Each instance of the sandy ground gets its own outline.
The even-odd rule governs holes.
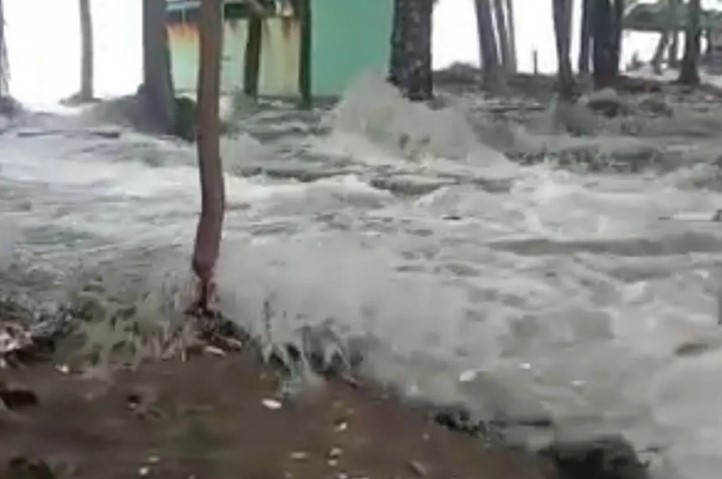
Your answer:
[[[0,478],[121,478],[138,477],[187,478],[315,478],[436,478],[537,479],[557,477],[553,467],[537,456],[510,450],[483,449],[477,439],[439,427],[420,410],[402,406],[397,401],[346,382],[332,380],[289,397],[280,395],[282,382],[276,373],[260,366],[250,354],[240,353],[224,357],[197,356],[187,361],[173,360],[151,362],[132,372],[117,372],[111,381],[85,378],[81,375],[60,370],[53,361],[15,369],[0,370],[0,385],[7,408],[0,415]]]

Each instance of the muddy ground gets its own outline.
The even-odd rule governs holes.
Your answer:
[[[281,376],[259,365],[249,354],[241,353],[225,357],[199,356],[183,361],[177,359],[147,363],[135,371],[116,372],[111,380],[89,379],[50,362],[0,371],[6,409],[0,415],[0,478],[123,478],[136,477],[189,478],[412,478],[417,477],[440,478],[537,479],[558,477],[551,463],[530,453],[505,449],[484,449],[477,438],[450,431],[434,423],[423,411],[402,406],[395,400],[340,380],[327,380],[293,396],[283,396]]]

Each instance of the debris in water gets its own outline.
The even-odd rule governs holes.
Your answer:
[[[273,410],[277,410],[281,408],[283,404],[279,401],[274,399],[264,399],[263,398],[262,403],[266,408]]]
[[[39,403],[37,396],[32,390],[8,386],[0,381],[0,402],[8,409],[18,409],[30,406],[35,406]]]
[[[56,365],[55,369],[59,372],[63,374],[70,374],[70,367],[66,364],[62,364],[60,365]]]
[[[160,459],[158,456],[150,456],[147,458],[147,462],[150,464],[155,464],[159,463]]]
[[[327,463],[329,467],[334,467],[338,466],[338,461],[334,459],[330,459],[332,460],[328,460]]]
[[[458,380],[463,383],[472,381],[476,378],[477,374],[478,373],[474,370],[466,370],[461,373]]]
[[[150,472],[150,468],[146,466],[145,466],[138,468],[138,475],[142,477],[144,477],[148,476]]]
[[[341,456],[342,454],[342,449],[341,449],[337,447],[333,447],[328,453],[328,457],[334,459],[335,459]]]
[[[348,428],[348,422],[344,420],[339,420],[341,421],[337,421],[334,427],[335,431],[340,432],[346,431]]]

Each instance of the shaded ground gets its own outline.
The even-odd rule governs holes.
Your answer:
[[[423,413],[336,380],[285,399],[279,395],[281,383],[273,372],[260,368],[248,354],[225,357],[196,357],[186,362],[171,360],[144,365],[136,372],[118,372],[112,384],[58,371],[51,363],[0,372],[6,390],[15,388],[35,391],[39,404],[18,406],[0,413],[0,463],[4,469],[0,477],[21,478],[124,478],[142,476],[173,478],[411,478],[416,477],[514,479],[557,477],[548,463],[527,453],[501,450],[484,450],[473,437],[451,432],[426,419]],[[52,475],[36,464],[40,461],[54,471]],[[36,472],[27,474],[35,462]]]

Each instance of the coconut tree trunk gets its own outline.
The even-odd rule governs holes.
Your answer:
[[[93,38],[92,19],[90,5],[90,0],[79,0],[81,36],[81,82],[79,94],[79,100],[85,102],[92,100],[94,96],[93,86],[94,80]]]
[[[213,273],[219,254],[225,205],[225,192],[219,142],[220,130],[219,108],[222,37],[222,0],[202,0],[200,8],[200,57],[198,79],[198,137],[197,148],[201,193],[201,211],[198,223],[192,264],[193,270],[199,281],[199,292],[196,306],[202,312],[207,312],[213,291]]]
[[[504,71],[508,73],[512,71],[511,62],[511,48],[509,42],[509,36],[507,28],[507,23],[505,11],[504,0],[494,0],[494,11],[501,57],[502,66]]]
[[[687,23],[685,33],[685,43],[684,54],[681,65],[680,73],[678,81],[683,84],[690,85],[699,85],[700,79],[698,69],[700,52],[701,16],[701,4],[700,0],[691,0],[687,6]]]
[[[172,79],[166,20],[166,0],[143,0],[143,83],[141,91],[147,114],[151,117],[160,133],[172,134],[176,132],[177,107],[174,97],[174,89]]]
[[[8,84],[9,78],[9,64],[7,54],[7,50],[5,38],[5,24],[4,17],[3,0],[0,0],[0,98],[6,97],[9,93],[9,88]]]
[[[516,73],[518,68],[517,55],[515,25],[514,10],[514,0],[506,0],[506,5],[508,25],[508,31],[510,55],[510,73]]]
[[[475,0],[476,15],[479,40],[479,46],[484,85],[486,89],[492,92],[497,92],[504,87],[504,77],[499,60],[498,48],[491,9],[490,0]]]
[[[407,98],[412,101],[425,101],[433,98],[432,62],[431,40],[432,28],[433,0],[395,0],[389,71],[389,81],[400,89]]]
[[[583,0],[582,7],[582,16],[580,34],[580,48],[578,60],[578,70],[581,75],[587,75],[590,71],[590,52],[591,48],[593,17],[592,19],[593,7],[593,0]]]
[[[572,0],[553,0],[553,10],[555,34],[558,63],[558,86],[560,99],[569,100],[573,97],[574,83],[570,57],[571,30],[572,12]]]

